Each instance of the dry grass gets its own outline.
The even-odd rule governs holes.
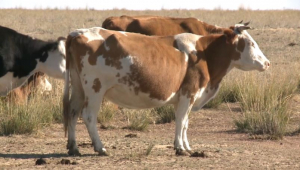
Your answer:
[[[3,102],[5,101],[0,102],[0,135],[21,134],[33,133],[42,127],[47,126],[53,123],[62,123],[62,113],[61,95],[57,95],[57,90],[54,90],[52,94],[46,95],[36,95],[29,100],[26,104],[17,104],[9,103]]]
[[[151,122],[153,122],[152,118],[153,113],[152,109],[135,110],[127,109],[123,109],[124,112],[127,119],[127,122],[128,124],[126,128],[127,128],[131,130],[143,131],[147,130],[148,127]]]
[[[249,31],[249,32],[259,45],[261,49],[271,62],[271,69],[263,73],[254,72],[246,74],[240,71],[235,70],[229,73],[229,74],[222,83],[221,90],[219,94],[210,107],[216,107],[221,103],[225,101],[233,101],[237,100],[240,102],[245,114],[256,117],[257,113],[261,112],[270,114],[268,120],[272,120],[280,114],[279,119],[286,120],[286,127],[291,113],[288,108],[289,96],[293,94],[295,87],[299,87],[299,75],[297,71],[300,65],[300,41],[299,43],[300,31],[299,23],[300,17],[300,11],[252,11],[243,9],[239,11],[229,11],[217,10],[213,11],[203,10],[182,10],[138,11],[116,10],[99,11],[93,10],[23,10],[19,9],[17,10],[0,10],[1,25],[6,26],[28,35],[45,40],[51,39],[55,39],[60,36],[66,36],[71,31],[78,28],[88,27],[101,26],[103,20],[109,16],[132,15],[157,15],[177,17],[195,17],[208,23],[218,25],[223,27],[227,27],[241,20],[247,21],[251,20],[251,26],[257,29]],[[25,122],[21,124],[35,124],[32,129],[38,129],[42,125],[60,121],[62,86],[63,82],[51,79],[54,91],[45,99],[41,101],[39,96],[26,106],[20,106],[16,107],[8,106],[4,103],[0,103],[1,109],[1,125],[7,127],[11,122],[13,116],[19,121],[21,116],[29,116],[30,122]],[[146,128],[148,111],[134,111],[138,116],[134,116],[130,112],[127,116],[130,121],[136,118],[138,123],[145,122],[141,129]],[[9,133],[15,133],[16,126],[12,128]],[[286,107],[287,110],[279,111],[281,106]],[[99,120],[105,122],[110,119],[103,115],[107,120]],[[266,122],[267,117],[260,119]],[[22,117],[22,121],[28,119]],[[275,123],[269,126],[277,126]],[[286,129],[284,126],[279,129]],[[297,44],[292,46],[291,43]],[[141,125],[133,125],[138,127]]]
[[[235,121],[238,130],[248,132],[252,134],[260,134],[269,136],[269,138],[275,139],[282,138],[287,132],[287,126],[289,122],[290,118],[292,114],[290,105],[292,97],[294,96],[297,90],[299,76],[298,74],[283,72],[282,73],[282,69],[280,73],[276,71],[271,74],[256,75],[252,73],[246,75],[237,83],[239,87],[239,91],[241,98],[240,102],[243,113],[243,117],[239,120]],[[278,81],[278,74],[282,75],[280,81]]]
[[[156,108],[154,108],[155,114],[158,116],[157,123],[169,123],[175,120],[175,111],[173,106],[171,105],[167,105],[162,107]]]
[[[118,110],[117,106],[109,102],[103,102],[103,103],[98,114],[97,120],[98,118],[98,123],[99,123],[104,126],[108,126],[107,125],[114,117]]]

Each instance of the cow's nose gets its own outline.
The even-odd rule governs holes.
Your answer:
[[[265,64],[266,68],[270,67],[270,61],[265,61]]]
[[[268,60],[267,62],[266,60],[265,65],[269,67],[270,66],[270,62]]]

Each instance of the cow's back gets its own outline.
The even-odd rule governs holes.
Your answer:
[[[209,34],[208,30],[211,30],[212,26],[201,21],[195,18],[173,18],[169,17],[149,16],[129,17],[131,16],[122,16],[120,17],[110,17],[105,20],[102,25],[103,28],[114,30],[132,32],[139,33],[147,35],[157,35],[159,36],[174,35],[182,33],[191,33],[199,35],[205,35]]]

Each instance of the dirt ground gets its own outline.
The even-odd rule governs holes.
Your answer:
[[[241,115],[237,104],[224,104],[217,109],[203,109],[200,113],[192,114],[190,120],[190,125],[188,131],[189,140],[193,149],[198,152],[204,152],[205,157],[176,156],[173,147],[174,133],[175,123],[161,124],[151,124],[146,132],[131,131],[123,128],[125,125],[123,120],[111,123],[114,129],[99,129],[99,133],[110,155],[107,157],[100,157],[94,152],[86,129],[83,123],[79,120],[77,128],[77,140],[82,157],[71,157],[67,155],[66,144],[67,139],[64,136],[63,128],[61,124],[54,124],[47,128],[40,130],[37,134],[29,135],[14,135],[7,137],[0,137],[0,169],[99,169],[207,169],[300,169],[300,134],[285,136],[283,140],[268,140],[256,139],[246,134],[236,133],[233,124],[233,120]],[[291,120],[295,125],[299,125],[300,119],[300,113],[295,112]],[[43,158],[47,164],[39,165],[35,165],[38,158]],[[295,107],[300,106],[300,100],[298,96],[294,101]],[[155,145],[147,157],[146,155],[147,149],[152,145]],[[62,159],[69,159],[71,164],[62,164]],[[132,138],[124,137],[129,134],[135,134],[138,136]]]

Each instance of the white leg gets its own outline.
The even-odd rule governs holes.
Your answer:
[[[90,94],[86,95],[88,96],[86,104],[82,111],[82,116],[85,124],[87,128],[93,144],[95,152],[97,152],[102,156],[107,156],[107,153],[100,139],[97,128],[97,115],[99,111],[102,101],[104,93],[104,91],[100,91],[99,93]]]
[[[187,136],[187,132],[189,120],[187,119],[183,128],[183,143],[186,150],[187,150],[190,154],[192,149],[190,148]]]
[[[191,108],[190,99],[184,96],[182,96],[181,98],[180,96],[179,102],[177,105],[176,113],[175,114],[176,118],[175,122],[176,122],[175,134],[175,138],[174,149],[176,150],[176,154],[179,155],[188,155],[184,152],[185,150],[185,149],[183,145],[183,131],[185,124],[188,119],[188,114]]]

